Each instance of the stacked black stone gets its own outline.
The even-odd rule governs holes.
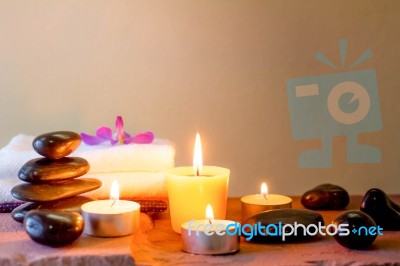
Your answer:
[[[12,218],[18,222],[24,222],[25,229],[33,240],[42,244],[54,246],[70,243],[79,237],[83,230],[84,224],[82,216],[79,214],[81,205],[92,200],[89,198],[77,195],[99,188],[102,184],[99,180],[91,178],[77,178],[87,173],[90,167],[88,162],[84,159],[79,157],[66,157],[78,148],[81,142],[81,139],[78,133],[67,131],[58,131],[44,134],[37,137],[33,140],[33,147],[36,152],[44,157],[33,159],[25,163],[20,170],[18,176],[22,181],[27,182],[14,186],[11,191],[12,196],[20,200],[29,202],[18,207],[12,211]]]

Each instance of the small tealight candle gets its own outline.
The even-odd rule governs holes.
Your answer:
[[[207,205],[206,212],[206,219],[200,220],[193,220],[183,223],[181,226],[183,245],[182,250],[189,253],[207,255],[214,255],[234,253],[240,249],[240,237],[236,234],[228,234],[226,231],[227,226],[235,223],[234,221],[224,220],[214,220],[213,211],[211,205]]]
[[[249,195],[245,196],[241,198],[241,204],[242,218],[243,220],[259,213],[269,210],[278,209],[291,208],[292,200],[291,198],[286,196],[274,194],[269,194],[267,185],[264,182],[261,187],[261,194]]]
[[[124,200],[119,200],[119,188],[118,183],[114,180],[111,187],[110,200],[99,200],[86,203],[81,206],[83,218],[85,222],[84,233],[90,235],[100,237],[116,237],[129,235],[135,232],[139,228],[140,218],[140,205],[136,202]]]

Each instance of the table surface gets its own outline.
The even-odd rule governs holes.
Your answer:
[[[172,231],[168,212],[150,215],[141,214],[141,229],[135,235],[117,238],[97,238],[84,235],[72,244],[59,248],[53,248],[37,244],[30,239],[23,229],[22,225],[13,221],[9,214],[0,214],[0,265],[135,265],[205,265],[311,265],[326,266],[337,265],[400,265],[400,231],[384,231],[384,236],[379,236],[368,250],[351,250],[341,246],[331,237],[318,236],[305,242],[291,243],[259,244],[247,242],[242,238],[239,252],[231,255],[211,256],[189,254],[181,251],[181,236]],[[240,200],[236,198],[228,199],[227,219],[234,220],[240,220]],[[344,211],[319,211],[324,218],[326,225]],[[352,196],[351,201],[347,209],[359,209],[362,196]],[[293,208],[303,208],[299,201],[299,197],[293,197]],[[400,196],[392,196],[393,201],[400,202]]]

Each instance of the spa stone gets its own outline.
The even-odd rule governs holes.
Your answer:
[[[24,220],[24,227],[31,239],[40,244],[51,246],[60,246],[71,243],[81,236],[84,228],[84,222],[83,218],[79,213],[73,212],[61,212],[41,210],[32,210],[27,213]]]
[[[382,190],[375,188],[368,190],[364,197],[361,204],[360,210],[366,213],[374,220],[376,224],[381,226],[385,230],[400,230],[400,206],[391,200]]]
[[[81,138],[79,134],[69,131],[57,131],[43,134],[38,136],[34,139],[32,144],[35,151],[41,155],[47,158],[52,159],[60,159],[70,154],[78,148],[81,142]]]
[[[376,226],[375,222],[370,216],[363,212],[356,210],[352,210],[344,213],[337,217],[332,223],[336,225],[337,228],[339,228],[338,232],[334,235],[334,239],[341,245],[350,249],[366,249],[373,243],[376,238],[378,233],[377,229],[374,231],[375,235],[370,233],[366,233],[364,228],[368,229],[372,226]],[[349,235],[340,235],[340,233],[345,233],[343,229],[342,231],[339,226],[344,224],[348,224],[345,229],[349,230]],[[361,229],[360,227],[365,227]]]
[[[71,179],[84,175],[88,172],[90,167],[88,162],[85,159],[77,157],[65,157],[57,160],[53,160],[46,158],[39,158],[33,159],[25,163],[20,170],[17,176],[23,181],[33,183],[41,183],[64,180]]]
[[[301,198],[301,202],[303,206],[309,209],[316,210],[337,210],[344,209],[349,203],[349,195],[347,191],[341,187],[336,185],[330,184],[322,184],[304,193]]]
[[[39,203],[31,202],[25,203],[14,209],[11,213],[12,218],[16,221],[22,223],[26,214],[32,210],[41,210],[64,211],[77,212],[81,213],[81,205],[88,202],[92,201],[93,199],[83,196],[74,196],[68,198],[59,200]]]
[[[272,234],[266,234],[265,236],[258,234],[253,236],[251,241],[258,242],[283,242],[281,243],[300,241],[306,240],[313,237],[312,235],[305,234],[304,230],[300,227],[298,228],[296,237],[294,234],[285,237],[284,241],[280,235],[275,235],[277,232],[272,229],[279,228],[280,221],[282,226],[282,227],[287,224],[294,225],[295,223],[302,224],[307,228],[307,226],[312,225],[318,226],[319,225],[323,226],[324,222],[323,217],[318,213],[310,210],[294,209],[279,209],[277,210],[273,210],[262,212],[251,217],[242,222],[242,225],[246,224],[255,225],[259,223],[263,226],[267,226],[271,225],[269,231]]]
[[[66,198],[84,193],[90,191],[94,190],[100,187],[102,183],[99,180],[91,178],[80,178],[55,183],[47,184],[35,184],[25,183],[14,186],[11,191],[12,196],[23,201],[38,202],[43,202],[57,200]]]

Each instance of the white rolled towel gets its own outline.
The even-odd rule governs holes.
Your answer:
[[[82,177],[87,177],[99,179],[102,183],[102,187],[84,194],[88,196],[99,199],[109,199],[110,195],[111,185],[114,180],[118,181],[119,187],[120,199],[132,199],[136,198],[145,199],[158,199],[167,198],[166,182],[165,173],[161,172],[115,172],[111,173],[103,173],[87,174]]]
[[[142,172],[160,172],[173,167],[175,153],[173,145],[167,140],[156,139],[152,144],[135,144],[115,145],[113,146],[108,143],[104,143],[96,146],[90,146],[82,143],[78,149],[69,156],[81,157],[87,160],[90,165],[90,169],[89,173],[131,172],[139,171]],[[11,177],[15,176],[17,178],[18,172],[25,162],[36,157],[42,157],[34,151],[32,147],[33,136],[19,134],[12,139],[9,144],[0,150],[0,177]]]

